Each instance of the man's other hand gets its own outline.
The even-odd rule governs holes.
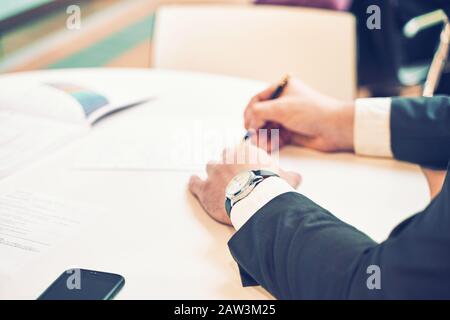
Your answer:
[[[221,223],[231,225],[231,221],[226,212],[225,207],[225,191],[226,187],[233,177],[242,172],[247,170],[266,169],[278,174],[282,178],[295,188],[300,184],[301,178],[299,174],[285,171],[279,168],[278,164],[264,151],[248,143],[244,143],[234,148],[224,150],[221,162],[209,162],[206,168],[207,174],[207,179],[203,180],[197,176],[192,176],[189,182],[189,189],[193,195],[197,198],[203,208],[212,218]]]
[[[273,100],[268,100],[276,88],[275,84],[253,97],[246,108],[244,116],[246,130],[271,129],[280,128],[279,138],[280,136],[279,147],[291,144],[327,152],[342,151],[353,151],[354,102],[344,102],[322,94],[309,87],[298,79],[291,79],[280,98]],[[265,146],[271,152],[271,142],[258,143],[258,134],[252,137],[253,143]]]

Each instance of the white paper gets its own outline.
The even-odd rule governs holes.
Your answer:
[[[117,110],[122,109],[153,98],[155,94],[138,92],[132,95],[127,96],[121,93],[120,88],[102,88],[64,81],[50,81],[44,82],[26,81],[14,79],[0,79],[0,111],[12,111],[28,115],[74,124],[92,124],[102,117]]]
[[[125,97],[117,87],[114,94],[108,95],[101,90],[92,88],[88,86],[55,81],[43,83],[32,81],[22,81],[18,79],[0,79],[0,86],[2,90],[0,94],[0,179],[12,174],[26,164],[33,162],[70,142],[76,138],[84,135],[92,124],[104,116],[116,111],[150,99],[150,95],[137,94],[131,97]]]
[[[211,160],[221,160],[223,148],[235,145],[242,141],[245,131],[241,126],[233,125],[231,120],[222,118],[218,120],[206,117],[202,120],[186,117],[153,117],[146,119],[133,119],[129,121],[116,124],[112,127],[104,127],[92,133],[72,159],[72,168],[79,170],[137,170],[160,171],[183,171],[190,172],[204,169],[205,164]]]
[[[7,274],[16,268],[24,265],[60,244],[66,239],[76,234],[79,235],[86,224],[90,224],[98,218],[102,210],[78,203],[45,195],[22,191],[15,191],[7,194],[0,194],[0,273]]]
[[[88,130],[88,127],[79,126],[55,122],[41,118],[30,117],[22,114],[9,111],[2,111],[0,114],[0,179],[1,179],[11,174],[26,164],[36,160],[40,157],[53,151],[67,143]]]

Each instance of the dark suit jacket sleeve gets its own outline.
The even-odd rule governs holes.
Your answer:
[[[425,166],[440,168],[444,168],[450,158],[450,97],[444,96],[438,96],[430,98],[392,98],[390,125],[391,127],[391,147],[395,158],[401,160],[416,163]]]
[[[285,193],[275,198],[258,211],[229,241],[229,247],[234,258],[247,279],[252,279],[279,299],[343,299],[438,298],[450,298],[450,191],[448,176],[441,193],[425,210],[400,224],[385,242],[378,244],[361,232],[336,218],[330,213],[299,193]],[[381,289],[368,289],[367,282],[372,273],[370,266],[380,267]]]

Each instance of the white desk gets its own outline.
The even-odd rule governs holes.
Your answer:
[[[187,124],[195,119],[221,126],[242,126],[242,110],[250,97],[263,87],[263,83],[212,75],[143,70],[104,70],[92,69],[51,71],[11,75],[15,77],[91,82],[123,81],[125,87],[157,89],[158,99],[147,104],[115,114],[99,123],[87,137],[83,138],[10,177],[0,182],[0,193],[18,189],[42,192],[55,196],[91,204],[104,208],[107,212],[98,225],[87,230],[81,235],[52,250],[33,264],[14,271],[8,281],[0,286],[0,298],[35,298],[64,270],[71,267],[80,267],[120,273],[126,278],[126,284],[117,299],[157,299],[162,298],[211,299],[215,298],[258,299],[272,298],[269,294],[260,288],[242,288],[236,267],[225,245],[234,231],[230,228],[220,225],[210,219],[187,191],[186,184],[191,174],[190,170],[118,170],[75,170],[73,159],[89,145],[114,145],[119,132],[124,137],[134,132],[147,132],[151,135],[132,139],[150,148],[161,148],[160,139],[167,136],[171,126],[163,124],[173,115],[185,118]],[[289,149],[281,155],[286,169],[295,169],[303,175],[304,181],[299,190],[346,221],[357,226],[377,240],[383,240],[397,223],[425,206],[429,197],[426,182],[418,167],[389,160],[361,158],[346,154],[326,155],[298,149]],[[155,138],[155,128],[165,129]]]

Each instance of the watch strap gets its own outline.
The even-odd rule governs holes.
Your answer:
[[[279,177],[279,175],[268,170],[252,170],[253,173],[257,176],[262,176],[263,178],[267,178],[273,176]]]
[[[261,182],[266,178],[274,176],[279,177],[279,175],[267,170],[250,170],[257,176],[263,177],[263,179],[257,183],[256,184],[255,186]],[[225,209],[228,216],[230,217],[232,208],[231,199],[227,198],[226,197],[225,204]]]
[[[231,213],[231,208],[232,208],[231,204],[231,200],[232,199],[226,198],[225,203],[225,208],[228,216],[230,217]]]

